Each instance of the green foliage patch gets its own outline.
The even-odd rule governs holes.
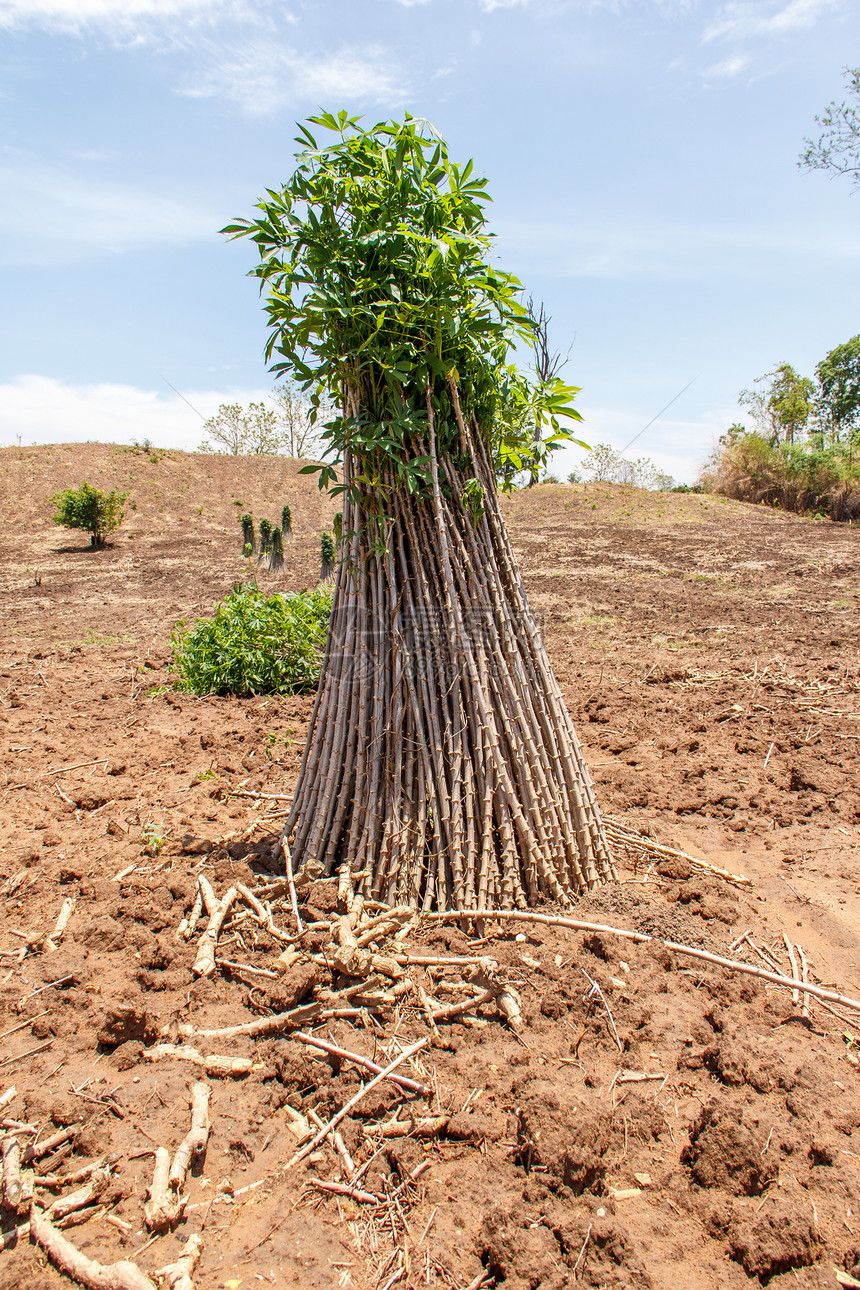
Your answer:
[[[64,527],[85,530],[91,534],[91,546],[95,548],[103,546],[108,535],[119,527],[124,515],[124,504],[130,494],[113,490],[106,494],[85,481],[78,489],[69,488],[55,495],[50,501],[57,508],[53,523]]]
[[[266,597],[253,582],[234,589],[226,599],[216,606],[212,619],[199,619],[191,630],[181,622],[172,636],[173,660],[177,689],[195,693],[243,696],[270,693],[288,694],[312,690],[318,682],[331,611],[332,593],[321,589]]]

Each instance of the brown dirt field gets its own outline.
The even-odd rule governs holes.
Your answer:
[[[212,1131],[205,1162],[193,1172],[186,1219],[138,1255],[147,1273],[177,1258],[191,1232],[205,1240],[198,1288],[498,1286],[510,1290],[592,1287],[837,1286],[836,1268],[860,1278],[860,1031],[813,1001],[806,1019],[783,990],[610,937],[549,928],[512,927],[488,944],[521,994],[527,1027],[518,1038],[490,1005],[470,1021],[439,1027],[439,1039],[412,1063],[451,1120],[437,1139],[394,1138],[368,1169],[365,1186],[394,1200],[376,1209],[309,1189],[307,1177],[339,1177],[334,1151],[282,1178],[278,1169],[295,1148],[286,1106],[330,1115],[360,1087],[354,1069],[315,1060],[289,1039],[212,1041],[211,1051],[258,1057],[268,1069],[237,1080],[212,1079]],[[170,633],[176,622],[208,611],[244,573],[237,516],[245,509],[277,519],[289,500],[297,533],[271,589],[298,589],[316,580],[319,531],[335,510],[288,461],[142,453],[96,444],[1,450],[3,634],[0,675],[3,752],[0,871],[0,1063],[17,1092],[1,1114],[38,1125],[41,1137],[75,1126],[60,1172],[108,1150],[120,1153],[108,1200],[128,1235],[97,1215],[68,1236],[102,1262],[130,1257],[148,1241],[142,1213],[155,1143],[174,1147],[189,1129],[188,1084],[201,1073],[185,1061],[144,1062],[143,1049],[177,1022],[220,1027],[284,1007],[302,991],[301,967],[252,990],[227,969],[208,981],[191,974],[195,945],[176,938],[202,870],[218,891],[267,871],[283,803],[231,796],[236,790],[290,793],[305,734],[310,698],[198,699],[169,689]],[[705,496],[652,495],[614,485],[540,486],[504,502],[513,542],[606,811],[661,841],[753,880],[743,889],[670,860],[632,872],[584,900],[574,916],[654,933],[725,954],[746,930],[788,970],[783,933],[804,948],[814,980],[860,996],[860,531]],[[92,553],[85,536],[53,527],[49,496],[82,480],[133,490],[126,521],[109,549]],[[68,1286],[25,1235],[0,1254],[0,1290]],[[397,1104],[385,1085],[344,1122],[343,1135],[358,1164],[372,1155],[376,1123]],[[374,1032],[337,1019],[329,1032],[347,1048],[391,1054],[392,1015]],[[27,936],[50,932],[66,896],[77,901],[62,944],[15,959]],[[234,956],[268,971],[281,946],[257,930]],[[461,932],[428,928],[420,938],[436,952],[465,952]],[[403,1042],[427,1034],[421,1014],[404,1008],[396,1023]],[[586,973],[603,988],[617,1032],[588,995]],[[415,1185],[400,1185],[421,1160],[430,1164]],[[661,1075],[651,1082],[618,1081],[628,1071]],[[761,963],[743,944],[731,955]]]

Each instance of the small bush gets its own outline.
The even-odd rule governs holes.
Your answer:
[[[719,446],[701,475],[705,490],[743,501],[764,504],[795,512],[828,515],[835,521],[851,522],[860,519],[860,464],[855,459],[850,447],[838,443],[823,447],[808,441],[804,444],[771,443],[761,435],[737,425],[721,438]]]
[[[334,575],[336,559],[336,545],[331,533],[322,530],[321,537],[321,561],[320,582],[330,581]]]
[[[253,553],[256,546],[256,541],[253,518],[249,513],[245,513],[241,517],[240,521],[242,529],[243,553],[244,557],[250,557]]]
[[[65,489],[50,500],[58,509],[53,518],[54,523],[67,528],[82,529],[90,533],[92,548],[103,547],[107,536],[118,528],[123,518],[124,513],[123,506],[130,494],[113,490],[107,494],[84,482],[78,489]]]
[[[253,582],[234,590],[215,609],[212,619],[201,619],[189,630],[181,622],[172,636],[173,660],[177,689],[197,693],[242,696],[270,693],[287,694],[312,690],[318,682],[331,611],[332,593],[318,589],[294,594],[266,597]]]
[[[262,559],[271,553],[272,527],[270,520],[264,518],[259,521],[259,558]]]
[[[281,524],[282,535],[286,538],[292,536],[292,530],[291,509],[289,505],[285,503],[282,509]]]

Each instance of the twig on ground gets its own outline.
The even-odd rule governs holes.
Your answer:
[[[292,1157],[285,1167],[286,1173],[314,1150],[339,1124],[368,1093],[402,1064],[427,1046],[430,1042],[429,1038],[425,1038],[405,1049],[381,1072],[355,1094],[301,1150]]]
[[[212,913],[207,927],[199,943],[197,955],[192,970],[197,976],[211,976],[215,971],[215,953],[218,937],[225,921],[238,895],[238,888],[232,885],[218,903]]]
[[[210,1131],[209,1106],[211,1087],[203,1081],[197,1081],[191,1088],[191,1104],[192,1118],[191,1129],[176,1151],[170,1172],[170,1186],[179,1191],[184,1183],[187,1171],[192,1161],[201,1159],[206,1149]]]
[[[21,1170],[21,1144],[15,1136],[3,1142],[0,1148],[2,1155],[3,1187],[3,1199],[5,1204],[13,1210],[17,1210],[21,1202],[22,1191]]]
[[[534,922],[545,925],[566,927],[573,930],[597,932],[621,937],[641,944],[652,943],[660,945],[679,955],[693,958],[785,987],[807,993],[814,997],[828,1000],[860,1012],[860,1000],[807,982],[801,982],[778,973],[765,971],[752,965],[647,934],[602,924],[590,923],[554,915],[543,915],[521,910],[490,911],[474,910],[428,914],[424,917],[431,921],[460,921],[464,919],[484,918],[488,920]]]
[[[145,1049],[142,1055],[145,1060],[152,1062],[171,1057],[204,1068],[208,1075],[215,1078],[240,1077],[257,1072],[263,1072],[268,1069],[265,1064],[248,1057],[234,1057],[227,1055],[210,1054],[204,1055],[191,1046],[162,1043]]]
[[[612,1013],[603,991],[599,984],[583,969],[580,969],[585,977],[590,982],[591,988],[588,995],[598,994],[600,998],[610,1023],[614,1037],[618,1047],[619,1052],[623,1052],[623,1046],[619,1037]]]
[[[198,1233],[194,1233],[188,1239],[185,1246],[185,1253],[177,1260],[157,1270],[156,1276],[165,1280],[168,1290],[194,1290],[193,1275],[202,1253],[203,1239]]]
[[[799,979],[799,973],[797,961],[793,945],[784,932],[783,939],[787,952],[791,968],[792,979],[796,980]],[[799,992],[796,988],[792,990],[792,1003],[796,1005],[799,1003]]]
[[[293,871],[291,852],[286,837],[282,835],[281,842],[281,847],[286,863],[287,880],[293,913],[296,921],[298,935],[303,934],[304,928],[299,912],[297,894]]]
[[[363,1190],[350,1184],[346,1184],[321,1180],[313,1178],[308,1180],[309,1185],[316,1189],[350,1197],[362,1203],[381,1204],[385,1201],[384,1197]]]
[[[344,1049],[332,1043],[305,1032],[293,1032],[292,1038],[309,1046],[313,1046],[327,1053],[341,1058],[378,1074],[383,1070],[382,1066],[368,1058]],[[424,1096],[428,1096],[430,1091],[426,1086],[407,1077],[395,1074],[391,1076],[391,1082],[400,1086],[410,1092]]]
[[[200,1158],[206,1149],[210,1129],[208,1111],[211,1088],[205,1082],[197,1081],[191,1088],[192,1126],[176,1152],[171,1166],[169,1153],[165,1147],[157,1146],[152,1185],[149,1190],[149,1200],[144,1208],[146,1225],[152,1231],[159,1232],[167,1230],[178,1221],[186,1205],[186,1198],[181,1191],[192,1158]]]
[[[188,917],[182,919],[177,930],[177,939],[189,940],[194,933],[203,909],[203,896],[200,884],[200,877],[198,877],[198,884],[192,909]]]
[[[100,1264],[84,1254],[56,1229],[47,1217],[34,1205],[31,1211],[29,1227],[31,1236],[60,1270],[90,1290],[155,1290],[155,1284],[131,1261],[121,1260],[109,1265]]]
[[[37,1046],[27,1050],[25,1052],[8,1057],[0,1061],[0,1067],[4,1067],[25,1058],[42,1052],[51,1047],[53,1043],[53,1038]]]

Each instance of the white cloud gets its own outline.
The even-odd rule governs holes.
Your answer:
[[[773,4],[752,3],[747,0],[734,0],[724,8],[720,17],[706,28],[703,39],[707,41],[722,38],[745,39],[755,37],[782,35],[813,26],[824,15],[842,7],[842,0],[792,0],[775,8]]]
[[[89,26],[126,27],[139,20],[171,21],[183,17],[212,16],[214,11],[221,12],[235,10],[234,0],[0,0],[0,26],[13,27],[31,26],[69,31],[80,30]]]
[[[382,47],[370,46],[362,48],[346,47],[319,55],[307,54],[269,40],[261,39],[246,42],[239,50],[234,45],[220,51],[210,50],[209,69],[182,91],[192,97],[219,97],[234,102],[250,115],[266,115],[288,104],[303,101],[340,103],[358,99],[387,106],[403,104],[409,97],[409,84],[403,73],[402,62]]]
[[[750,59],[745,56],[737,56],[727,58],[707,68],[702,74],[706,79],[725,80],[731,79],[740,74],[750,63]]]
[[[747,223],[674,223],[629,210],[623,217],[579,212],[575,223],[504,220],[494,222],[502,263],[521,272],[546,272],[554,275],[617,278],[641,274],[658,274],[675,277],[692,277],[718,269],[722,272],[742,272],[757,276],[776,260],[833,260],[853,266],[860,262],[860,228],[856,221],[798,222],[781,225]]]
[[[0,386],[0,443],[8,445],[22,444],[97,441],[129,444],[149,439],[155,446],[195,450],[204,436],[201,418],[181,398],[124,384],[71,385],[46,376],[26,375]],[[185,391],[188,401],[206,418],[215,414],[221,403],[246,403],[266,398],[268,390],[228,390],[219,391]]]
[[[0,155],[0,188],[7,194],[0,210],[0,263],[51,262],[92,250],[119,252],[144,244],[182,244],[215,236],[222,221],[216,212],[193,200],[184,201],[136,186],[91,175],[86,170],[72,170],[9,150]]]

